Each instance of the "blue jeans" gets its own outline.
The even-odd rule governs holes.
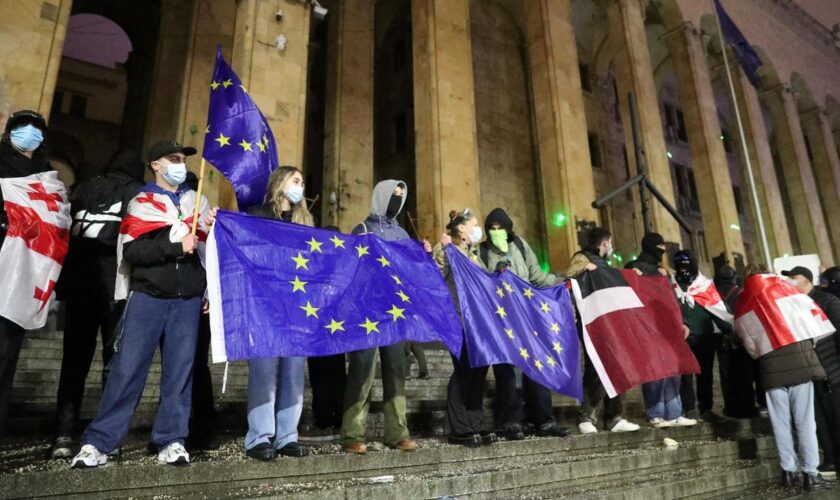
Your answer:
[[[681,376],[677,376],[647,383],[642,385],[643,396],[646,408],[646,416],[649,421],[655,418],[662,418],[669,421],[677,419],[682,414],[682,405],[680,397],[680,392]]]
[[[120,446],[128,431],[135,408],[140,400],[154,355],[160,343],[162,351],[161,360],[160,402],[152,432],[152,443],[160,448],[175,442],[183,443],[187,435],[191,405],[192,371],[202,301],[201,297],[164,299],[133,291],[127,302],[115,344],[115,353],[110,364],[110,371],[101,399],[98,414],[83,434],[81,443],[94,445],[100,452],[108,453]]]
[[[250,449],[261,443],[271,443],[276,450],[298,440],[297,428],[303,408],[305,358],[301,357],[279,358],[253,359],[249,361],[248,396],[248,431],[245,438],[245,448]]]
[[[766,391],[767,399],[767,407],[771,422],[782,469],[788,472],[797,472],[800,464],[804,472],[812,474],[816,473],[820,458],[819,454],[814,411],[814,390],[812,381],[798,385],[774,388]],[[794,426],[796,431],[796,439],[798,446],[799,456],[794,447]]]

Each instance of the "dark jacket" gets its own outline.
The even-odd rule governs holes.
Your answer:
[[[247,214],[270,219],[278,220],[282,220],[286,222],[291,222],[292,216],[292,212],[290,211],[282,212],[280,217],[277,216],[274,210],[274,204],[270,202],[261,205],[250,207],[246,212]]]
[[[643,251],[636,260],[632,261],[625,266],[625,269],[637,269],[647,276],[662,276],[659,272],[660,264],[660,259],[658,259],[652,254]]]
[[[765,390],[782,387],[794,386],[816,380],[823,380],[826,375],[815,352],[812,340],[804,340],[773,351],[758,358],[763,387]]]
[[[169,233],[171,228],[167,226],[147,233],[123,245],[123,257],[131,266],[131,291],[141,292],[159,298],[190,298],[204,295],[206,287],[206,275],[197,252],[188,255],[184,253],[181,242],[172,243],[169,239]],[[152,184],[143,187],[143,192],[157,192],[164,191]],[[184,187],[178,194],[183,193],[188,188]],[[170,199],[178,197],[170,194]],[[192,214],[183,214],[188,217]]]
[[[393,241],[410,238],[408,234],[399,224],[396,219],[387,217],[386,213],[391,196],[397,186],[403,187],[403,206],[399,207],[401,212],[408,195],[407,185],[401,181],[393,180],[386,180],[378,183],[374,188],[371,204],[371,213],[364,221],[353,229],[352,234],[374,234],[384,240]]]
[[[7,140],[3,139],[0,143],[0,178],[7,178],[24,177],[38,173],[49,171],[50,167],[47,161],[43,147],[36,150],[31,159],[27,157],[15,149]],[[2,191],[0,191],[0,248],[6,236],[8,222],[2,195]]]
[[[840,333],[836,332],[817,341],[815,348],[820,361],[826,373],[831,386],[840,389]],[[835,328],[835,330],[840,329],[840,299],[831,294],[815,287],[809,295],[814,301],[825,313],[829,320]]]

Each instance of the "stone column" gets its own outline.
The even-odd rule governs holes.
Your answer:
[[[739,221],[726,154],[720,137],[721,129],[702,40],[690,24],[685,24],[682,29],[671,32],[665,39],[678,80],[680,99],[684,113],[692,164],[697,180],[697,187],[707,246],[710,255],[717,255],[723,250],[730,262],[734,262],[734,253],[744,254],[744,243],[738,226]]]
[[[789,88],[780,86],[764,94],[766,106],[771,114],[784,177],[789,195],[795,229],[803,253],[807,254],[818,253],[823,264],[833,263],[833,253],[822,210],[810,160],[809,160],[796,104]]]
[[[840,160],[832,131],[820,108],[814,108],[800,115],[803,132],[807,138],[811,148],[813,171],[820,197],[826,221],[836,221],[827,225],[828,232],[834,247],[835,262],[840,262],[840,224],[835,222],[840,222]]]
[[[552,269],[564,269],[570,258],[579,248],[576,229],[576,220],[597,221],[597,213],[591,206],[595,193],[590,154],[588,148],[586,119],[578,66],[576,45],[571,17],[570,0],[529,0],[526,4],[526,23],[528,50],[533,92],[536,134],[538,143],[542,201],[550,261]]]
[[[467,207],[475,209],[480,206],[479,171],[469,14],[469,0],[412,0],[412,25],[413,41],[417,204],[419,234],[431,235],[443,232],[449,209]]]
[[[782,200],[762,110],[757,92],[741,70],[737,62],[730,61],[737,101],[741,115],[745,137],[738,139],[746,141],[760,206],[766,231],[771,258],[794,253],[784,207]],[[750,195],[749,209],[753,214],[753,220],[758,220],[752,200],[752,194],[746,169],[746,160],[743,156],[743,147],[738,149],[744,171],[742,175]],[[760,234],[756,232],[760,239]]]
[[[653,71],[646,39],[643,7],[645,2],[637,0],[613,0],[607,8],[607,25],[616,55],[617,78],[623,127],[625,131],[627,152],[632,169],[636,170],[630,114],[628,107],[628,93],[633,93],[636,99],[641,137],[645,154],[646,172],[649,179],[671,204],[675,206],[673,189]],[[654,229],[670,242],[681,243],[680,229],[678,224],[658,201],[651,197],[650,206]]]
[[[339,226],[343,231],[349,231],[368,215],[374,175],[373,166],[374,4],[374,0],[341,0],[330,5],[327,64],[324,163],[324,186],[322,196],[324,211],[323,222]],[[330,201],[333,193],[336,201],[333,205]]]

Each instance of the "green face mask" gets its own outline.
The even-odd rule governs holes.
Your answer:
[[[508,235],[506,229],[492,229],[489,231],[490,239],[494,246],[504,253],[507,253],[509,249],[508,242]]]

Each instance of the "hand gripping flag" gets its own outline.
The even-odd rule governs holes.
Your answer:
[[[517,366],[531,379],[552,390],[579,400],[583,399],[582,376],[580,365],[579,343],[570,296],[565,285],[542,289],[534,287],[511,272],[489,274],[474,264],[453,246],[449,245],[446,250],[455,281],[462,312],[470,365],[475,367],[501,363],[509,363]]]
[[[168,194],[150,191],[145,188],[129,203],[126,215],[121,224],[117,244],[117,279],[115,289],[115,300],[122,300],[128,297],[130,270],[130,266],[122,257],[124,245],[147,233],[169,226],[169,240],[173,243],[178,242],[190,233],[192,224],[197,193],[193,190],[185,190],[178,193],[179,207],[175,204]],[[199,222],[196,234],[200,241],[205,240],[209,230],[204,221],[210,210],[209,202],[202,196],[199,208]],[[198,252],[203,253],[203,245],[199,245]]]
[[[203,157],[222,173],[232,184],[240,210],[263,202],[270,174],[277,166],[277,149],[274,137],[267,121],[236,74],[223,59],[220,46],[218,46],[214,71],[210,85],[210,99],[203,151]]]
[[[746,278],[744,288],[738,301],[735,319],[735,330],[749,354],[756,359],[772,351],[796,342],[817,338],[833,333],[835,329],[821,308],[807,295],[800,292],[783,278],[775,275],[751,275]]]
[[[684,292],[675,281],[672,285],[678,299],[682,302],[688,304],[693,307],[695,303],[706,309],[709,313],[730,324],[734,322],[734,318],[727,308],[713,281],[699,272],[693,283]]]
[[[4,203],[8,219],[7,235],[0,251],[0,315],[27,329],[35,329],[45,326],[51,302],[54,298],[53,290],[68,249],[70,222],[70,206],[63,183],[58,180],[55,171],[24,177],[0,179]]]
[[[442,341],[451,352],[458,352],[461,345],[460,325],[446,285],[432,260],[415,240],[387,242],[371,234],[354,236],[283,222],[223,211],[219,211],[207,245],[207,272],[214,362],[285,356],[321,356],[395,344],[407,340],[422,342]]]
[[[584,345],[592,363],[609,396],[613,397],[637,385],[678,375],[699,372],[699,365],[684,339],[681,315],[677,301],[665,277],[638,276],[633,270],[599,269],[586,272],[577,280],[573,280],[573,289],[583,328]]]
[[[758,88],[762,85],[758,72],[763,63],[759,56],[735,23],[724,9],[719,0],[715,0],[715,8],[720,24],[721,32],[725,40],[731,47],[735,56],[748,79],[754,87]]]

